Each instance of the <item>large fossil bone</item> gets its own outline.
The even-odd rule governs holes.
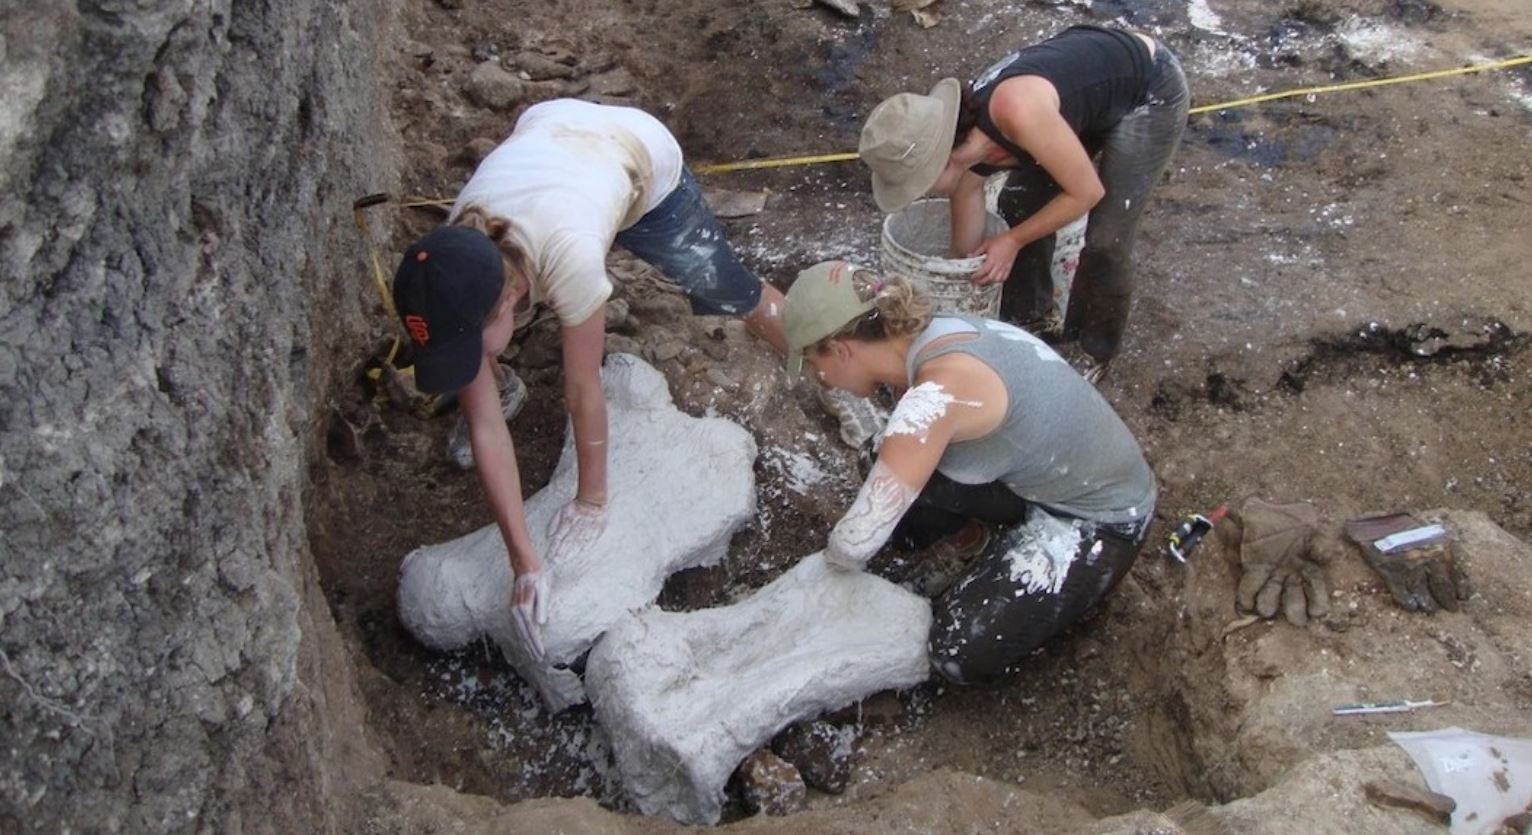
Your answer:
[[[656,600],[667,576],[684,568],[717,563],[725,556],[731,535],[754,517],[754,441],[743,428],[720,418],[694,418],[676,410],[662,374],[635,356],[616,353],[608,358],[601,374],[608,407],[608,517],[604,533],[589,546],[563,563],[548,559],[546,529],[553,514],[574,496],[577,486],[575,455],[568,437],[552,480],[524,503],[531,541],[548,563],[552,590],[547,622],[542,633],[547,656],[535,662],[512,628],[509,601],[513,579],[502,537],[494,524],[449,542],[419,548],[406,556],[400,570],[398,602],[401,621],[424,645],[441,650],[457,649],[487,633],[519,673],[536,687],[548,706],[556,712],[586,699],[579,677],[568,668],[617,619]]]

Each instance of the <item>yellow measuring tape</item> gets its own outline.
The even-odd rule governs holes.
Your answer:
[[[1191,108],[1188,113],[1193,115],[1237,108],[1270,101],[1329,93],[1372,88],[1469,74],[1512,67],[1532,63],[1532,55],[1524,55],[1490,63],[1354,82],[1315,86],[1264,94],[1208,105]],[[699,174],[726,173],[736,171],[813,165],[856,160],[860,155],[853,151],[826,154],[756,159],[752,160],[697,165],[692,169]]]

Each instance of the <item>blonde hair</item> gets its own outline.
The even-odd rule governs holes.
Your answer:
[[[525,252],[507,236],[511,224],[507,219],[490,213],[480,205],[472,204],[465,207],[451,223],[476,230],[487,236],[501,253],[505,284],[502,292],[508,291],[522,283],[530,283],[531,277]]]
[[[828,341],[835,339],[855,339],[865,341],[877,341],[915,336],[924,330],[931,322],[931,304],[926,294],[908,278],[897,275],[881,276],[869,270],[857,270],[852,277],[853,286],[859,298],[872,301],[874,307],[820,340],[814,347],[817,353],[824,353],[828,348]]]

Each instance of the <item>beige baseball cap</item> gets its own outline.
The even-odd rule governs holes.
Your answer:
[[[874,307],[871,299],[863,299],[853,280],[858,276],[875,279],[877,273],[846,261],[825,261],[801,271],[786,295],[783,313],[783,327],[787,342],[786,369],[790,378],[795,378],[800,372],[806,350]]]
[[[884,100],[870,114],[862,130],[859,145],[860,157],[872,171],[873,194],[878,207],[886,213],[896,212],[927,193],[937,180],[951,153],[963,85],[954,78],[943,78],[927,94],[901,93]]]

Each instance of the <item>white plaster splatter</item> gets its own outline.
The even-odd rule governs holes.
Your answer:
[[[1224,29],[1220,16],[1210,8],[1207,0],[1189,0],[1188,7],[1188,15],[1190,23],[1195,27],[1214,34],[1229,35]]]
[[[782,476],[784,485],[791,491],[800,495],[804,494],[812,487],[823,482],[828,478],[828,474],[815,459],[802,452],[777,447],[767,449],[763,456],[764,462]]]
[[[1076,556],[1082,535],[1082,522],[1078,520],[1064,520],[1036,510],[1019,534],[1019,538],[1006,554],[1012,581],[1020,584],[1017,594],[1028,593],[1059,594]]]
[[[894,409],[884,433],[886,437],[894,435],[916,435],[923,444],[926,440],[925,435],[932,424],[943,417],[951,405],[957,404],[975,407],[983,406],[981,402],[959,400],[945,391],[940,384],[928,381],[914,386],[902,397]]]
[[[1000,337],[1009,341],[1024,342],[1030,344],[1034,349],[1039,359],[1049,362],[1065,362],[1053,349],[1040,339],[1025,331],[1010,324],[994,320],[985,320],[984,324],[986,328]]]
[[[1353,16],[1339,25],[1335,31],[1338,39],[1342,42],[1353,57],[1372,62],[1387,61],[1409,56],[1421,50],[1421,42],[1405,33],[1402,29]]]

